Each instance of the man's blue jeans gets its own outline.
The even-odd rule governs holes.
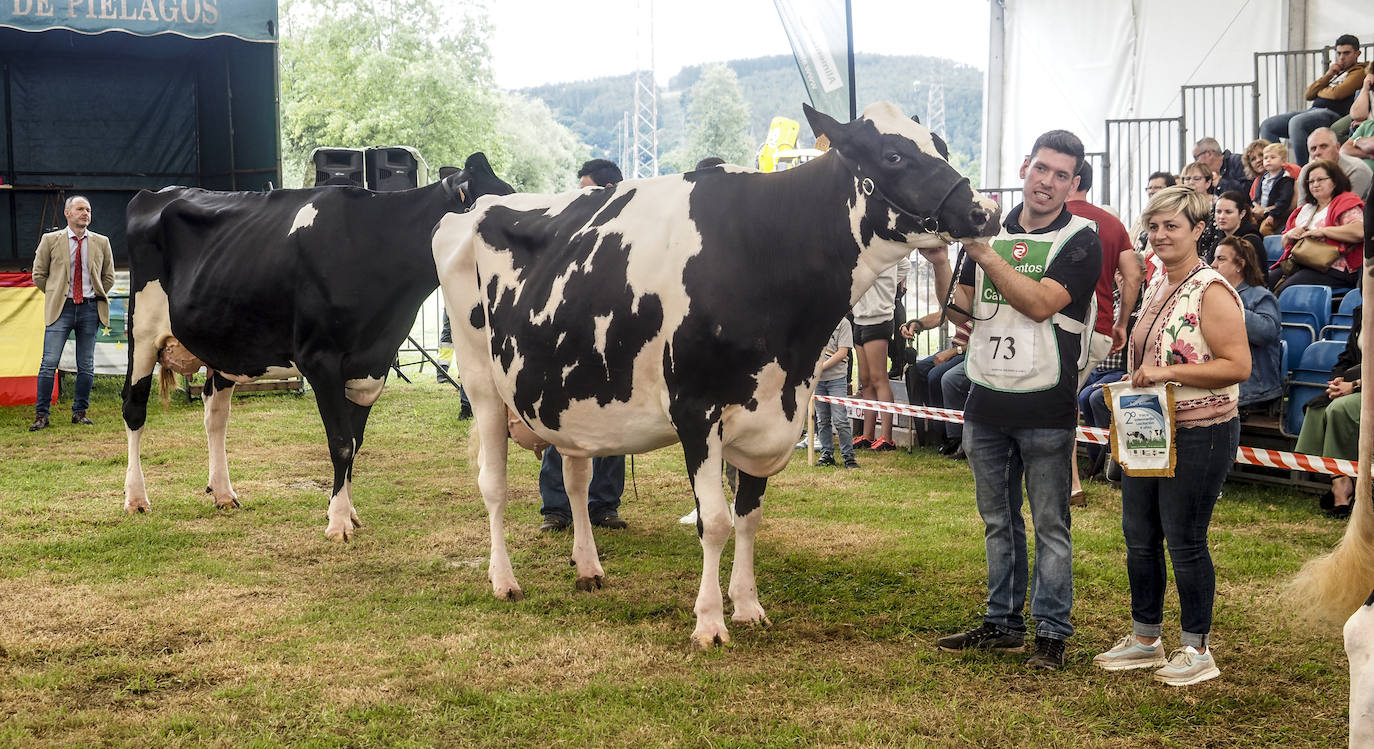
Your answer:
[[[1028,555],[1025,523],[1022,513],[1022,478],[1035,530],[1036,563],[1030,587],[1031,615],[1036,621],[1036,636],[1065,640],[1074,633],[1070,620],[1073,597],[1072,551],[1069,500],[1071,484],[1070,461],[1074,444],[1074,429],[1000,427],[967,420],[962,442],[974,475],[978,510],[985,524],[985,543],[988,573],[987,623],[1013,635],[1024,635],[1027,630],[1023,614],[1028,585]]]
[[[589,517],[594,524],[612,513],[617,513],[624,487],[625,456],[593,457],[588,497]],[[551,445],[544,453],[539,478],[539,489],[542,500],[541,514],[545,516],[557,516],[565,520],[571,521],[571,505],[563,480],[562,455]]]
[[[964,410],[971,387],[971,383],[967,375],[964,357],[960,355],[958,364],[946,371],[941,378],[940,387],[942,391],[942,400],[945,408],[956,410]],[[962,440],[963,430],[963,425],[956,422],[945,422],[945,430],[947,439],[956,442]]]
[[[851,425],[845,406],[821,402],[816,402],[816,432],[821,445],[820,453],[833,455],[833,441],[837,433],[841,454],[845,460],[854,460]],[[825,396],[846,397],[847,378],[842,377],[818,382],[816,394]]]
[[[1321,108],[1310,108],[1304,111],[1281,113],[1267,118],[1260,124],[1259,137],[1275,143],[1286,136],[1290,141],[1289,157],[1300,166],[1306,164],[1308,160],[1307,139],[1311,132],[1321,127],[1329,127],[1341,116],[1337,111]]]
[[[51,406],[51,397],[57,370],[65,343],[72,332],[76,332],[76,354],[77,372],[73,405],[73,413],[88,410],[94,374],[94,346],[100,323],[97,301],[93,299],[78,305],[68,298],[58,318],[45,328],[43,354],[37,379],[37,394],[36,415],[49,415]]]
[[[1133,633],[1142,637],[1158,637],[1161,632],[1164,598],[1167,581],[1164,550],[1166,544],[1173,566],[1180,603],[1181,644],[1199,649],[1207,645],[1211,628],[1215,590],[1215,572],[1207,541],[1208,527],[1221,487],[1236,455],[1239,438],[1239,418],[1212,426],[1177,429],[1175,474],[1173,478],[1122,476],[1122,527],[1127,550],[1127,571],[1131,589]]]

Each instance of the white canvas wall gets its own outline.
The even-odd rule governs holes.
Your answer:
[[[1066,128],[1078,134],[1090,152],[1104,149],[1106,119],[1176,116],[1182,111],[1178,88],[1185,84],[1233,83],[1254,80],[1253,53],[1285,48],[1287,0],[1006,0],[1001,175],[985,174],[985,186],[1019,185],[1017,170],[1037,135],[1052,128]],[[1319,48],[1347,30],[1365,41],[1374,41],[1374,15],[1369,14],[1366,0],[1306,0],[1306,48]]]

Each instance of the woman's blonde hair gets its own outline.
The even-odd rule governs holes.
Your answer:
[[[1168,216],[1181,212],[1190,225],[1194,226],[1207,220],[1212,210],[1208,195],[1183,186],[1173,186],[1162,189],[1151,198],[1140,218],[1141,225],[1147,225],[1152,216]],[[1202,169],[1208,169],[1203,164]]]

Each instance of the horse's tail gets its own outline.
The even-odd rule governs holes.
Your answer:
[[[1320,621],[1336,623],[1343,622],[1367,600],[1374,580],[1374,510],[1367,491],[1356,500],[1344,535],[1334,550],[1305,564],[1289,586],[1289,592],[1303,604],[1299,610],[1307,617]],[[1361,463],[1361,471],[1369,470]]]

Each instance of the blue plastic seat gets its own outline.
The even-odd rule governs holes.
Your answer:
[[[1281,338],[1285,345],[1286,355],[1284,361],[1285,371],[1292,371],[1300,366],[1302,356],[1306,348],[1315,341],[1315,333],[1309,325],[1281,322]]]
[[[1295,436],[1300,432],[1304,417],[1304,407],[1308,401],[1325,390],[1335,364],[1346,346],[1341,342],[1323,340],[1314,342],[1304,350],[1298,367],[1294,368],[1286,384],[1284,413],[1280,431],[1288,436]]]
[[[1321,329],[1321,338],[1331,340],[1347,340],[1350,328],[1353,324],[1355,310],[1362,305],[1362,297],[1359,289],[1351,289],[1340,300],[1337,311],[1332,315],[1331,322]],[[1337,335],[1343,331],[1345,335]]]
[[[1313,340],[1317,339],[1317,333],[1330,322],[1332,303],[1332,290],[1329,286],[1319,285],[1293,285],[1283,289],[1279,297],[1279,303],[1282,321],[1286,323],[1297,323],[1309,325],[1313,332]]]
[[[1281,233],[1264,237],[1263,242],[1268,262],[1267,265],[1271,266],[1279,261],[1284,251],[1283,240]]]

